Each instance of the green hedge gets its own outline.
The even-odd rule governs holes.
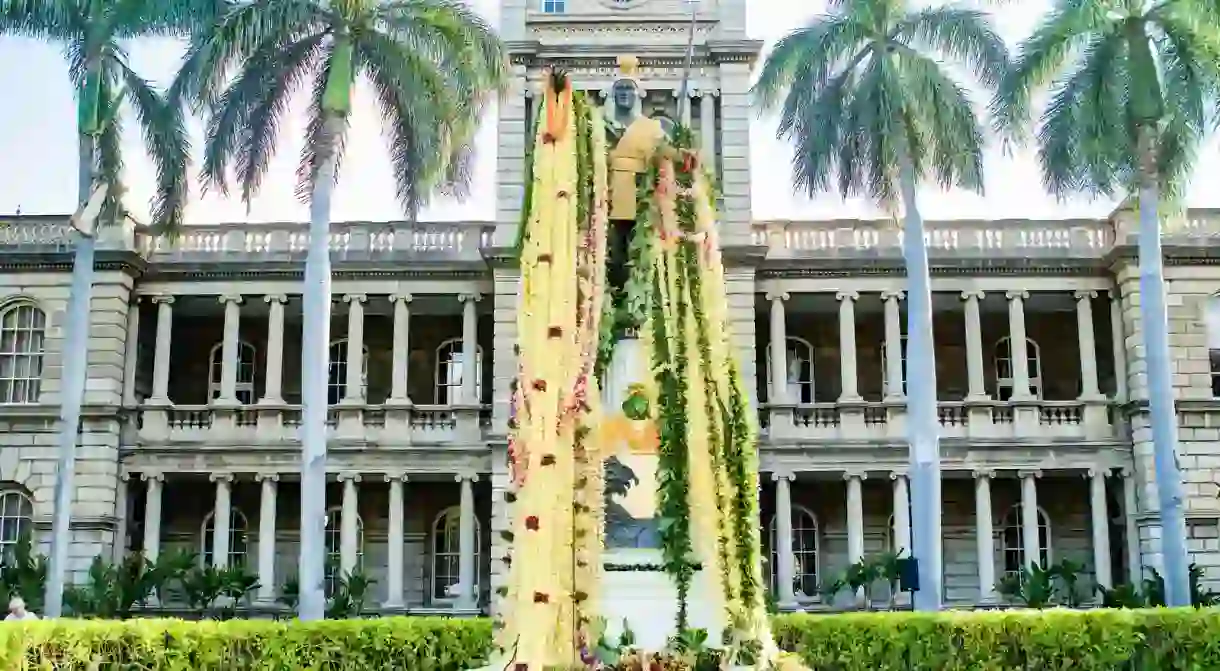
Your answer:
[[[780,647],[799,653],[805,663],[817,671],[1050,671],[1054,670],[1207,671],[1220,669],[1220,610],[1108,610],[1076,611],[1055,609],[1038,611],[1005,611],[928,614],[909,613],[818,615],[784,615],[774,618],[774,631]]]
[[[780,647],[797,652],[813,671],[1207,671],[1220,670],[1220,610],[1160,610],[1138,611],[1044,611],[922,614],[894,613],[777,616],[773,623]],[[365,671],[399,669],[417,671],[459,671],[482,666],[491,643],[491,624],[485,619],[389,618],[305,623],[261,621],[189,622],[170,620],[90,621],[61,620],[0,625],[0,670],[5,671],[299,671]]]
[[[459,671],[481,666],[491,645],[492,632],[490,620],[415,618],[321,621],[311,623],[233,620],[227,622],[162,620],[96,621],[65,620],[33,622],[0,626],[0,671],[226,671],[365,671],[399,669],[427,671]]]

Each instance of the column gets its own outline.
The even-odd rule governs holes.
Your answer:
[[[894,472],[890,476],[893,481],[893,534],[895,551],[907,557],[912,556],[910,506],[908,479],[906,473]]]
[[[1110,291],[1111,301],[1112,354],[1114,361],[1114,367],[1116,383],[1115,400],[1119,402],[1126,402],[1128,393],[1127,388],[1127,374],[1125,341],[1122,314],[1121,296],[1119,290],[1115,289]]]
[[[715,101],[716,91],[709,89],[701,90],[700,101],[700,131],[703,162],[709,172],[715,175],[716,171],[716,124]]]
[[[839,302],[840,355],[841,359],[841,385],[842,391],[839,401],[844,402],[850,402],[862,400],[858,391],[857,380],[856,330],[854,310],[854,304],[858,297],[858,293],[853,291],[838,292],[836,298]]]
[[[974,474],[975,482],[976,526],[976,546],[980,595],[980,603],[994,603],[997,599],[996,588],[994,533],[990,480],[994,477],[994,472],[987,470],[976,470]]]
[[[1107,589],[1113,587],[1111,560],[1106,484],[1107,469],[1099,467],[1087,471],[1090,482],[1090,506],[1092,522],[1093,559],[1096,583]]]
[[[140,297],[133,296],[128,305],[124,359],[123,382],[123,406],[131,408],[137,406],[136,389],[137,364],[139,351]]]
[[[263,473],[255,476],[261,484],[261,491],[258,542],[258,569],[259,585],[257,600],[266,603],[273,602],[276,584],[275,571],[277,515],[277,494],[279,475],[274,473]]]
[[[1028,569],[1030,564],[1035,563],[1041,566],[1041,550],[1036,480],[1042,474],[1037,471],[1024,471],[1019,473],[1021,480],[1021,516],[1024,562],[1023,569]]]
[[[288,299],[286,295],[268,295],[263,298],[269,305],[265,383],[265,392],[261,402],[268,405],[283,405],[282,392],[282,380],[284,333],[285,305]]]
[[[410,403],[408,392],[409,333],[410,321],[409,307],[413,296],[405,293],[391,296],[394,308],[393,320],[392,370],[390,404],[404,405]]]
[[[237,373],[239,353],[240,325],[240,308],[243,298],[239,295],[226,295],[219,298],[220,303],[224,306],[224,321],[222,347],[221,389],[219,398],[213,400],[219,405],[239,405],[236,396]]]
[[[1125,528],[1128,580],[1131,584],[1138,585],[1143,578],[1143,573],[1140,542],[1136,518],[1138,512],[1136,496],[1136,483],[1134,470],[1130,468],[1123,468],[1121,475],[1123,482],[1123,513]]]
[[[862,482],[867,477],[865,473],[849,472],[844,475],[846,482],[846,500],[848,560],[853,563],[860,561],[864,554],[864,524],[862,490]]]
[[[693,88],[688,85],[687,91],[685,91],[685,101],[683,98],[683,92],[681,87],[675,89],[673,94],[678,106],[680,112],[680,116],[679,120],[681,124],[689,128],[691,125],[691,108],[693,104],[694,93]]]
[[[1082,392],[1081,399],[1096,399],[1101,396],[1098,387],[1095,339],[1091,301],[1097,294],[1093,291],[1078,291],[1073,295],[1076,300]]]
[[[1020,291],[1010,291],[1005,293],[1009,301],[1010,343],[1010,356],[1013,379],[1013,388],[1011,400],[1029,400],[1031,396],[1029,381],[1029,366],[1023,302],[1030,295],[1026,292]]]
[[[475,536],[475,518],[473,485],[478,476],[474,474],[460,474],[455,477],[460,484],[459,559],[459,590],[457,607],[463,609],[472,609],[477,606],[474,584],[476,580],[475,551],[477,540]]]
[[[233,480],[233,475],[226,473],[214,473],[209,477],[216,485],[213,521],[212,566],[218,569],[223,569],[228,567],[230,548],[231,516],[231,484]]]
[[[353,404],[361,404],[364,400],[364,304],[367,298],[364,294],[349,294],[343,298],[349,305],[347,339],[347,358],[344,403]]]
[[[170,366],[173,306],[174,296],[155,296],[152,301],[158,306],[158,312],[154,361],[154,374],[152,395],[150,402],[163,405],[171,404],[168,393]]]
[[[791,483],[795,476],[789,473],[777,473],[772,475],[776,485],[775,495],[776,527],[776,566],[774,567],[778,589],[777,601],[781,608],[795,608],[794,577],[795,570],[792,537],[792,522]]]
[[[116,488],[116,504],[115,509],[116,527],[111,556],[111,560],[114,565],[120,565],[126,556],[129,523],[128,486],[130,478],[130,472],[120,471]]]
[[[886,369],[883,373],[886,381],[886,390],[885,399],[889,401],[901,401],[905,396],[903,366],[902,329],[899,304],[905,295],[902,291],[891,291],[880,294],[884,304],[885,355]]]
[[[968,372],[968,391],[967,400],[975,401],[987,399],[984,371],[984,363],[980,309],[980,302],[984,296],[984,292],[975,290],[962,292],[961,296],[965,303],[965,315],[967,366]]]
[[[162,485],[164,481],[164,474],[155,472],[145,472],[140,476],[146,483],[146,492],[143,541],[142,545],[144,557],[150,562],[155,563],[159,557],[160,541],[160,527],[162,503]]]
[[[783,291],[777,293],[767,293],[766,298],[771,302],[770,313],[770,357],[770,368],[769,403],[774,404],[797,403],[800,399],[787,399],[786,319],[784,302],[789,298],[789,294]]]
[[[387,474],[383,477],[389,484],[389,490],[387,574],[387,599],[383,605],[387,608],[400,608],[404,606],[403,596],[404,554],[405,533],[404,528],[404,484],[407,478],[406,474]]]
[[[477,316],[477,303],[482,297],[477,294],[465,294],[458,297],[463,304],[462,355],[462,382],[461,403],[467,405],[479,405],[479,400],[476,390],[476,383],[481,372],[478,367]]]
[[[343,486],[342,493],[340,539],[340,563],[341,575],[348,576],[356,570],[358,564],[359,544],[359,527],[357,490],[356,485],[360,480],[360,475],[355,473],[342,473],[338,477]]]

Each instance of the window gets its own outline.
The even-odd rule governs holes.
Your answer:
[[[435,370],[436,374],[435,385],[437,405],[451,405],[459,403],[461,399],[461,388],[466,368],[463,361],[463,343],[461,339],[451,339],[441,344],[437,349]],[[482,400],[482,348],[477,346],[473,375],[475,375],[475,398]]]
[[[254,384],[256,368],[256,351],[254,346],[244,341],[238,341],[238,360],[236,380],[236,398],[240,403],[248,405],[255,402],[254,393]],[[221,397],[223,380],[223,342],[213,345],[209,355],[209,399],[214,401]]]
[[[789,402],[799,404],[809,404],[814,402],[813,353],[813,348],[805,339],[788,335],[786,348],[787,378],[787,394]],[[771,381],[771,348],[767,347],[767,380],[769,386]]]
[[[37,306],[23,302],[7,307],[0,315],[0,403],[11,404],[24,404],[37,403],[39,399],[42,371],[46,320],[45,315]]]
[[[31,500],[24,492],[12,485],[8,486],[0,490],[0,564],[9,559],[23,537],[33,542],[33,506]]]
[[[902,394],[906,394],[907,380],[908,336],[903,334],[900,339],[901,357],[901,370]],[[890,395],[889,386],[889,379],[886,342],[883,340],[880,345],[881,357],[882,387],[884,396]]]
[[[450,507],[435,518],[432,530],[432,579],[431,598],[434,603],[452,602],[457,596],[460,576],[460,507]],[[475,546],[474,550],[475,584],[472,591],[478,599],[481,546],[481,526],[477,518],[474,521]]]
[[[1017,504],[1011,507],[1001,522],[1001,544],[1005,574],[1018,574],[1022,568],[1028,568],[1029,562],[1025,559],[1023,541],[1024,537],[1021,519],[1021,505]],[[1040,563],[1044,568],[1051,565],[1050,531],[1049,519],[1044,510],[1038,508],[1038,526]]]
[[[230,506],[230,517],[228,565],[232,567],[246,566],[248,551],[248,522],[246,517],[237,506]],[[201,557],[203,566],[211,566],[213,562],[214,512],[209,512],[204,519],[201,531]]]
[[[325,589],[328,596],[333,594],[341,574],[341,541],[342,509],[338,505],[327,510],[324,533],[326,556],[324,571]],[[357,529],[357,555],[356,566],[361,567],[363,558],[363,522],[361,517],[357,515],[356,523]]]
[[[334,405],[340,402],[346,395],[347,365],[347,347],[348,341],[345,339],[332,342],[329,349],[328,386],[328,404]],[[369,359],[369,352],[366,345],[363,350],[361,379],[362,389],[362,397],[366,395],[367,389],[367,375]]]
[[[1214,294],[1207,299],[1205,310],[1205,320],[1210,364],[1211,392],[1214,397],[1220,397],[1220,294]]]
[[[542,11],[545,13],[562,13],[566,12],[566,0],[542,0]]]
[[[791,510],[792,524],[792,546],[794,558],[793,590],[798,600],[806,600],[817,596],[819,592],[818,570],[819,566],[819,546],[818,525],[816,517],[810,510],[802,506],[793,505]],[[773,593],[778,591],[778,562],[777,523],[776,516],[772,515],[769,527],[771,586]]]
[[[995,367],[997,399],[1005,402],[1011,398],[1013,391],[1013,370],[1009,336],[998,341],[995,347],[994,363]],[[1034,340],[1027,338],[1027,349],[1028,369],[1030,393],[1037,399],[1042,399],[1042,394],[1040,358],[1040,348]]]

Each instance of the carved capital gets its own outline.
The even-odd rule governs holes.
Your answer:
[[[267,473],[259,473],[255,474],[255,480],[259,482],[268,482],[277,483],[280,479],[279,473],[269,472]]]
[[[981,290],[969,290],[961,292],[961,299],[967,301],[971,300],[980,301],[985,297],[985,292]]]
[[[400,302],[409,305],[413,300],[413,295],[409,293],[397,293],[391,295],[390,298],[391,302],[396,303]]]
[[[908,473],[903,470],[897,470],[889,472],[889,479],[896,481],[900,479],[908,479]]]
[[[357,483],[361,482],[362,478],[360,473],[352,472],[340,472],[336,477],[338,481],[344,483],[348,482]]]
[[[152,302],[159,305],[163,304],[166,305],[172,305],[175,301],[175,297],[171,295],[156,295],[151,297]]]
[[[165,480],[165,475],[161,472],[142,472],[140,475],[141,480],[148,482],[154,482],[163,483]]]
[[[1029,298],[1029,293],[1026,291],[1007,291],[1005,294],[1006,298],[1011,301],[1016,300],[1025,300]]]
[[[772,472],[772,480],[776,482],[783,480],[790,482],[795,481],[795,474],[786,470],[781,472]]]
[[[977,468],[972,471],[972,476],[976,479],[994,479],[996,474],[995,469],[981,468]]]
[[[841,291],[836,293],[836,300],[841,301],[845,300],[855,302],[859,297],[859,293],[855,291]]]
[[[469,472],[464,473],[459,473],[455,474],[455,482],[461,483],[465,481],[472,483],[478,482],[479,478],[478,473]]]
[[[1126,479],[1134,477],[1135,472],[1133,467],[1128,466],[1124,466],[1118,470],[1119,477]]]
[[[243,302],[243,296],[238,294],[226,294],[218,297],[218,301],[222,304],[227,304],[232,303],[240,306]]]
[[[124,470],[119,473],[118,477],[120,481],[124,482],[128,482],[133,478],[133,474],[129,472]]]
[[[867,472],[855,470],[851,471],[847,471],[843,473],[843,480],[848,481],[855,479],[861,481],[867,480],[868,476]]]
[[[1038,479],[1042,477],[1042,471],[1039,469],[1027,469],[1025,470],[1019,470],[1018,475],[1021,479],[1032,478]]]
[[[343,301],[350,304],[362,304],[367,302],[367,296],[364,294],[347,294],[343,296]]]
[[[269,295],[265,295],[263,299],[267,304],[275,304],[277,303],[282,305],[288,303],[288,296],[284,294],[271,294]]]
[[[404,483],[408,481],[408,475],[404,472],[399,472],[397,473],[387,473],[383,474],[384,481],[388,483]]]
[[[230,473],[210,473],[209,478],[210,482],[231,484],[234,480],[234,474]]]
[[[777,301],[784,302],[789,300],[790,296],[789,292],[780,291],[776,292],[769,292],[765,294],[766,300],[773,302]]]
[[[482,299],[482,295],[477,293],[467,293],[465,294],[460,294],[458,297],[459,302],[465,303],[468,302],[472,302],[477,303]]]
[[[898,302],[904,300],[905,296],[905,292],[901,290],[894,290],[892,291],[883,291],[880,295],[882,300],[887,302],[892,300]]]
[[[1094,298],[1098,295],[1096,291],[1090,290],[1079,290],[1074,292],[1073,296],[1077,301],[1086,300],[1090,300]]]

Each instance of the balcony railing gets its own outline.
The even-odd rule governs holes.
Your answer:
[[[1107,399],[1095,402],[1032,400],[1012,403],[993,401],[965,402],[940,402],[937,409],[941,437],[949,438],[1110,439],[1116,436]],[[904,403],[884,402],[859,403],[770,404],[762,406],[762,422],[771,440],[837,439],[900,439],[906,436],[906,407]]]
[[[143,444],[161,444],[233,441],[254,444],[294,441],[300,439],[301,405],[267,406],[247,405],[231,407],[200,405],[145,405],[138,410],[139,437]],[[455,406],[421,405],[409,406],[341,405],[328,408],[327,419],[328,435],[337,439],[352,438],[387,445],[463,443],[481,441],[483,431],[490,427],[490,406]]]

